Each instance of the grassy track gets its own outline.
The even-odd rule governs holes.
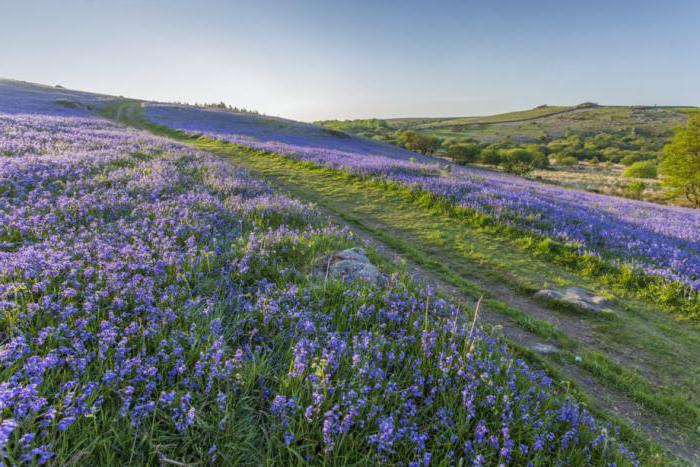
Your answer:
[[[220,154],[260,174],[298,198],[313,202],[334,217],[365,233],[411,261],[438,280],[451,287],[467,301],[485,296],[486,320],[505,328],[505,334],[519,342],[524,352],[534,356],[527,348],[535,342],[556,344],[562,351],[555,355],[539,357],[547,367],[564,377],[578,382],[592,397],[598,406],[635,424],[644,432],[689,460],[700,451],[700,395],[696,392],[700,382],[700,335],[694,324],[678,322],[654,309],[653,305],[630,297],[616,296],[617,314],[611,317],[591,316],[541,303],[531,299],[532,292],[548,285],[580,285],[610,294],[601,284],[552,264],[546,257],[538,257],[492,230],[474,227],[414,198],[405,190],[288,158],[245,149],[227,143],[190,137],[178,132],[150,125],[139,116],[139,106],[122,105],[108,110],[111,115],[129,124],[146,127],[155,132],[189,142],[202,149]]]

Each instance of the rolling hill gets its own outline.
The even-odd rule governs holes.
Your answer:
[[[586,103],[575,106],[542,106],[532,109],[485,116],[450,118],[410,118],[406,119],[330,121],[318,122],[324,126],[363,134],[369,138],[382,132],[372,133],[371,129],[360,122],[381,122],[380,127],[386,130],[419,131],[449,139],[470,138],[489,143],[500,141],[507,138],[520,142],[538,142],[544,139],[560,138],[570,132],[600,133],[633,130],[659,137],[668,137],[674,128],[683,123],[689,114],[700,110],[692,107],[608,106]]]

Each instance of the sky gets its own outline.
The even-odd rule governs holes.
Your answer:
[[[564,105],[589,101],[613,105],[700,105],[700,0],[585,0],[400,1],[270,0],[120,0],[0,0],[0,77],[63,86],[75,89],[161,101],[220,102],[298,120],[480,115],[523,109],[543,104]]]

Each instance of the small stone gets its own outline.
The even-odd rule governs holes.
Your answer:
[[[545,289],[536,292],[535,297],[555,301],[566,303],[576,306],[584,310],[595,313],[606,312],[613,312],[609,307],[610,302],[607,298],[592,291],[581,287],[565,287],[567,288]]]

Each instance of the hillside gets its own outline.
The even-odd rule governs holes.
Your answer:
[[[484,124],[493,124],[514,122],[538,119],[569,112],[577,109],[579,107],[565,106],[548,106],[544,105],[533,109],[511,112],[500,114],[484,116],[453,118],[432,122],[428,122],[416,125],[410,127],[420,129],[436,129],[448,127],[457,127]]]
[[[687,107],[613,106],[603,106],[595,104],[583,104],[576,106],[549,106],[545,105],[532,109],[485,116],[450,118],[409,118],[378,120],[374,119],[318,122],[324,126],[358,132],[363,132],[362,122],[382,122],[385,129],[421,131],[450,138],[469,137],[486,142],[492,142],[506,138],[527,142],[536,142],[543,138],[560,137],[569,132],[601,132],[616,131],[634,128],[660,136],[667,136],[672,129],[685,121],[686,115],[699,111],[697,108]],[[371,136],[371,125],[365,125],[366,136]]]
[[[655,137],[668,137],[674,128],[685,121],[685,114],[672,108],[606,106],[576,107],[551,107],[497,115],[483,118],[479,117],[449,120],[433,124],[416,126],[411,128],[451,137],[464,136],[471,137],[486,142],[492,142],[507,138],[522,142],[534,142],[544,139],[561,138],[569,132],[601,133],[632,131]]]
[[[572,188],[669,204],[687,205],[687,200],[666,191],[659,181],[655,168],[661,158],[662,147],[669,142],[674,130],[685,123],[688,117],[700,110],[691,107],[604,106],[588,103],[575,106],[564,107],[542,106],[528,110],[488,116],[439,119],[408,119],[337,121],[318,122],[323,126],[338,131],[343,131],[378,141],[387,142],[400,146],[411,146],[409,139],[423,138],[423,145],[436,155],[449,158],[459,163],[469,163],[494,167],[527,176],[533,179]],[[644,180],[625,174],[627,166],[644,161],[652,165],[652,172]]]
[[[491,464],[663,465],[700,462],[700,399],[696,390],[700,372],[700,211],[571,190],[476,166],[464,166],[327,127],[244,113],[111,97],[11,81],[0,81],[0,315],[2,321],[3,462],[66,462],[80,457],[87,463],[322,463],[479,462]],[[595,107],[583,109],[538,109],[460,125],[527,125],[544,121],[551,131],[564,126],[636,121],[662,133],[652,122],[684,120],[675,110]],[[376,282],[335,275],[331,267],[360,246],[380,274]],[[413,121],[415,132],[452,132],[452,121]],[[396,122],[370,123],[388,133]]]

